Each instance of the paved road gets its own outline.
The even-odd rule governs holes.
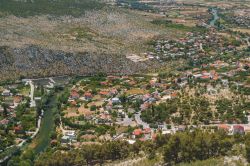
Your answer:
[[[30,79],[28,82],[31,88],[30,93],[30,101],[31,99],[30,103],[30,107],[36,107],[36,104],[34,98],[34,93],[35,87],[32,81]]]
[[[149,124],[145,122],[143,122],[140,116],[141,116],[141,112],[140,112],[136,114],[135,115],[135,121],[136,121],[138,125],[142,125],[143,127],[143,129],[148,128],[149,128]]]
[[[65,130],[63,127],[62,121],[60,116],[60,128],[63,134],[64,135],[69,132],[75,131],[73,130]]]
[[[133,122],[134,121],[130,118],[129,118],[127,114],[125,114],[125,118],[123,118],[123,120],[116,123],[124,126],[131,126]]]
[[[114,138],[112,139],[115,140],[119,140],[120,138],[124,138],[124,133],[121,133],[121,134],[117,136]]]
[[[50,77],[49,79],[54,85],[56,83],[52,77]]]

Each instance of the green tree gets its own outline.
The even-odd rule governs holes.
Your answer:
[[[246,137],[245,145],[246,151],[246,158],[249,163],[250,161],[250,134],[247,134]]]
[[[167,144],[164,148],[164,161],[168,163],[173,163],[171,162],[177,163],[179,162],[179,158],[178,155],[180,151],[180,139],[179,137],[174,135],[174,136],[171,137]]]

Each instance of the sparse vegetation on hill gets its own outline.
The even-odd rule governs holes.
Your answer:
[[[150,22],[154,16],[147,17],[143,15],[143,12],[137,12],[126,9],[118,9],[110,7],[106,7],[100,10],[88,11],[83,15],[79,17],[66,16],[54,17],[50,15],[44,15],[28,17],[27,18],[17,17],[12,15],[0,18],[0,45],[6,48],[17,50],[21,50],[34,47],[39,48],[42,50],[51,50],[45,54],[51,55],[61,51],[67,53],[74,54],[86,52],[90,55],[101,55],[105,54],[110,56],[109,60],[100,62],[100,64],[104,64],[111,63],[112,56],[114,58],[112,62],[114,65],[118,56],[124,59],[120,66],[124,65],[130,73],[134,70],[124,62],[126,62],[125,58],[127,54],[141,54],[147,51],[149,46],[147,43],[155,37],[161,35],[169,36],[174,35],[173,31],[166,28],[155,25]],[[3,58],[0,59],[0,63],[5,65],[4,69],[2,73],[2,78],[10,77],[15,78],[21,75],[17,71],[15,75],[8,75],[9,72],[14,64],[16,69],[24,65],[19,62],[27,63],[26,53],[23,54],[24,58],[18,59],[21,61],[15,61],[13,58],[13,52],[6,49],[0,53]],[[77,74],[81,74],[81,72],[68,69],[69,65],[65,65],[65,62],[58,65],[62,59],[53,64],[53,66],[61,66],[53,71],[53,75],[74,73]],[[37,66],[38,68],[49,65],[49,61],[45,60],[41,56],[37,62],[45,61],[41,66]],[[22,69],[22,73],[26,71],[28,75],[31,76],[35,71],[36,75],[41,72],[37,70],[29,72],[27,67],[27,71]],[[16,55],[23,53],[14,51]],[[86,69],[86,65],[81,67]],[[31,53],[33,49],[29,49]],[[144,70],[147,66],[143,66]],[[45,70],[42,73],[47,73]],[[60,69],[61,73],[57,69]]]
[[[65,15],[79,16],[83,14],[87,10],[91,10],[95,9],[96,10],[101,8],[105,5],[95,0],[1,0],[0,3],[0,12],[4,13],[3,14],[3,15],[12,14],[16,16],[20,16],[24,17],[38,15],[46,14],[58,16]]]

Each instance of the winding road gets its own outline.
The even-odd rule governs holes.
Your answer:
[[[140,116],[141,116],[141,112],[140,112],[136,114],[135,115],[135,121],[136,121],[138,125],[142,125],[143,127],[143,129],[148,128],[150,127],[148,123],[144,122],[143,121]]]

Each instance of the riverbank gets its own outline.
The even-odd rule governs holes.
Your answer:
[[[4,165],[8,165],[10,163],[14,163],[20,160],[22,161],[24,156],[28,155],[27,154],[27,153],[31,155],[29,155],[29,160],[32,161],[41,153],[45,151],[50,144],[51,138],[51,136],[55,130],[54,117],[55,114],[57,109],[57,96],[60,92],[54,92],[54,90],[50,90],[48,94],[43,96],[41,106],[42,110],[41,114],[39,118],[39,124],[38,122],[39,129],[35,133],[33,133],[37,135],[33,136],[20,147],[17,150],[17,152],[11,154],[5,162]]]
[[[44,112],[44,115],[42,121],[40,130],[36,137],[32,142],[30,146],[34,151],[35,154],[38,154],[45,150],[50,143],[50,138],[51,134],[54,129],[54,119],[53,112],[54,114],[53,108],[56,104],[56,97],[53,95],[54,96],[50,97],[48,103],[49,107],[46,108]]]

